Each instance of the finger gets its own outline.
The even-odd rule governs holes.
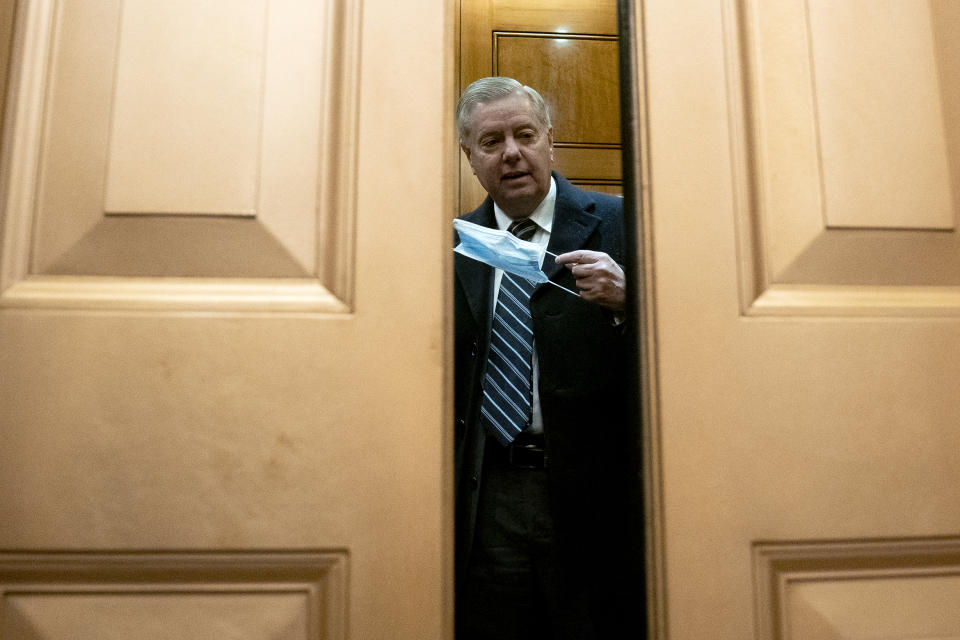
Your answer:
[[[596,290],[598,287],[598,283],[594,279],[588,278],[578,278],[575,282],[579,290],[583,292],[588,292]]]
[[[561,264],[569,266],[578,262],[578,255],[582,252],[576,251],[571,252],[567,252],[556,256],[554,259],[557,264]]]
[[[593,276],[602,277],[609,274],[609,269],[600,263],[580,263],[573,265],[567,265],[574,277],[579,278],[589,277]]]
[[[556,263],[563,264],[588,263],[594,263],[600,258],[598,257],[606,254],[585,250],[577,250],[558,255],[555,259]]]

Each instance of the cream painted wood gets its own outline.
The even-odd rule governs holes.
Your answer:
[[[960,541],[955,537],[852,541],[828,540],[817,542],[758,542],[753,545],[753,554],[758,611],[770,612],[768,616],[759,616],[757,637],[800,638],[948,638],[960,635],[960,618],[953,604],[958,596],[960,569]]]
[[[931,625],[931,620],[948,621],[955,611],[956,557],[929,556],[923,570],[940,573],[927,579],[892,570],[868,585],[817,574],[819,582],[798,582],[772,600],[756,578],[755,544],[837,545],[880,541],[906,557],[912,543],[929,544],[960,531],[960,401],[955,389],[960,373],[957,277],[940,270],[957,254],[952,232],[910,232],[889,228],[835,235],[824,223],[817,137],[824,133],[800,114],[812,113],[815,100],[810,82],[805,2],[693,0],[678,11],[674,2],[646,0],[636,8],[644,27],[642,51],[645,70],[649,225],[654,273],[648,311],[656,317],[653,421],[648,425],[653,461],[648,465],[654,522],[651,541],[655,637],[673,640],[766,638],[873,637],[868,611],[883,611],[890,639],[957,635],[951,624]],[[949,140],[956,134],[956,120],[916,123],[922,131],[944,126]],[[773,623],[781,611],[793,612],[796,627],[784,631]],[[956,22],[933,20],[938,41],[956,29]],[[836,243],[831,252],[808,251],[813,241]],[[940,101],[952,102],[952,81],[940,85]],[[883,560],[867,557],[858,568],[876,569]],[[935,2],[933,14],[951,9]]]
[[[174,628],[179,639],[235,638],[318,639],[345,637],[347,614],[347,559],[345,550],[329,552],[210,552],[0,553],[0,637],[27,640],[34,638],[82,640],[140,638],[147,640],[169,638]]]
[[[215,595],[170,593],[159,596],[152,594],[135,594],[92,593],[67,595],[19,594],[8,597],[4,629],[8,638],[28,638],[90,640],[118,640],[135,637],[145,640],[168,638],[172,629],[176,629],[177,637],[198,640],[217,637],[229,637],[241,640],[255,640],[270,637],[280,640],[308,640],[303,599],[291,594],[262,594],[251,596],[232,594]]]
[[[814,640],[840,638],[878,638],[882,637],[960,639],[960,621],[955,604],[960,596],[960,575],[944,575],[839,577],[835,580],[812,580],[808,582],[799,582],[792,587],[786,601],[789,614],[789,626],[785,631],[786,637]]]
[[[105,208],[109,212],[250,215],[255,214],[259,165],[259,150],[267,45],[268,2],[261,0],[231,3],[230,11],[214,3],[197,3],[181,0],[159,3],[142,0],[124,1],[118,31]],[[321,25],[320,15],[299,17]],[[71,22],[67,16],[61,28],[69,28]]]
[[[426,640],[451,636],[452,518],[447,363],[450,218],[454,215],[453,38],[451,7],[441,2],[269,2],[286,27],[316,43],[322,77],[301,97],[286,84],[263,106],[264,120],[314,120],[312,165],[303,166],[297,151],[285,158],[283,141],[303,130],[277,128],[275,144],[262,153],[260,199],[273,192],[277,218],[266,212],[251,222],[298,256],[312,246],[302,277],[255,277],[244,272],[245,257],[256,263],[269,248],[263,239],[234,247],[235,272],[220,276],[45,273],[37,254],[38,234],[49,234],[53,254],[84,239],[76,230],[113,221],[98,199],[63,200],[65,231],[36,224],[38,184],[55,177],[43,163],[44,145],[57,135],[75,134],[72,148],[80,154],[106,142],[56,106],[66,85],[79,82],[91,92],[83,114],[105,119],[111,107],[110,79],[88,65],[91,56],[114,56],[113,31],[100,29],[111,4],[25,0],[20,3],[3,161],[4,208],[0,311],[0,548],[11,552],[96,551],[105,565],[132,551],[251,552],[258,550],[344,552],[347,614],[337,637]],[[263,637],[300,637],[301,612],[272,607],[269,594],[213,601],[208,594],[65,597],[25,596],[22,591],[0,604],[24,613],[41,637],[70,637],[57,617],[81,615],[86,637],[115,637],[114,622],[157,630],[156,615],[172,622],[201,615],[194,633],[201,636],[234,613],[256,619],[245,632]],[[266,55],[282,55],[277,71],[294,74],[319,70],[283,37]],[[72,36],[92,29],[102,41],[87,57],[57,58]],[[306,185],[312,193],[311,230],[297,239],[301,199],[286,203],[284,193]],[[98,160],[57,167],[78,180],[105,174],[107,154]],[[47,577],[52,589],[69,590],[68,573],[56,568]],[[153,222],[169,228],[195,216],[168,216]],[[121,243],[113,245],[135,267],[139,254]],[[65,10],[81,18],[64,25]]]
[[[957,190],[958,95],[951,32],[960,14],[956,3],[887,3],[861,22],[850,16],[841,30],[835,28],[840,19],[822,19],[818,13],[841,9],[787,0],[772,2],[737,2],[738,11],[727,11],[725,32],[734,168],[743,179],[735,181],[742,299],[745,313],[756,316],[831,313],[855,315],[902,313],[954,316],[959,312],[955,300],[960,270],[960,239],[952,219]],[[902,32],[911,23],[916,37],[887,46],[884,27]],[[848,40],[858,40],[857,56],[839,60]],[[898,91],[882,91],[882,78],[860,82],[861,76],[884,76]],[[881,49],[904,52],[895,65]],[[919,11],[909,21],[896,11]],[[856,300],[883,301],[862,307]],[[901,90],[915,96],[904,103]]]
[[[341,114],[325,85],[334,86],[336,67],[325,70],[324,59],[335,59],[350,50],[340,31],[326,38],[325,3],[299,4],[295,2],[252,3],[245,12],[230,8],[230,19],[216,20],[216,4],[190,5],[143,3],[95,3],[63,3],[50,17],[39,13],[25,25],[31,40],[57,42],[55,47],[40,50],[23,72],[38,79],[45,92],[21,95],[32,111],[48,113],[45,126],[22,127],[17,134],[40,155],[36,201],[19,205],[37,209],[30,270],[43,274],[195,276],[219,275],[225,271],[247,276],[309,276],[317,271],[318,253],[327,259],[349,244],[316,216],[318,209],[335,222],[341,207],[322,201],[329,191],[318,168],[330,165],[334,155],[320,143],[324,131],[341,127],[332,117],[350,118],[355,109],[349,102]],[[245,252],[244,243],[260,243],[261,261],[268,245],[279,244],[267,262],[246,261],[246,272],[225,266],[225,258]],[[164,221],[164,227],[179,233],[167,239],[151,229],[137,231],[158,215],[219,217],[217,224],[195,220]],[[234,215],[253,217],[259,237],[241,240],[236,229],[226,234],[219,226],[250,227],[249,222],[221,218]],[[104,261],[132,250],[137,263],[125,270]],[[149,248],[166,241],[162,255],[150,257]],[[79,79],[68,70],[81,63],[86,70]],[[164,25],[155,39],[140,32]],[[234,237],[233,246],[211,246]],[[22,152],[12,162],[24,162]]]
[[[808,2],[809,43],[821,154],[826,225],[839,227],[951,229],[955,223],[955,206],[953,202],[942,105],[941,70],[929,2],[873,2],[869,0],[848,0],[841,3],[815,0]]]

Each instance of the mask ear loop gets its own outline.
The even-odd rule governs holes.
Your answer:
[[[581,297],[579,293],[550,280],[547,280],[548,283],[569,293],[577,297]],[[558,255],[548,251],[545,251],[545,254],[556,258]]]

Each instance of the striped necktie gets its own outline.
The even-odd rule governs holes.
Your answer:
[[[483,397],[481,405],[481,416],[488,431],[504,446],[509,445],[519,433],[528,427],[531,419],[533,330],[529,299],[537,284],[523,278],[503,272],[491,331],[489,353],[483,383]],[[512,222],[507,230],[523,240],[530,240],[537,229],[536,223],[528,218]]]

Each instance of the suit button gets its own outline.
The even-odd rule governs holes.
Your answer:
[[[471,357],[474,358],[477,356],[478,345],[476,341],[474,341],[471,346]]]
[[[471,476],[470,480],[470,484],[473,489],[477,489],[479,486],[479,478],[477,474],[475,474]]]

